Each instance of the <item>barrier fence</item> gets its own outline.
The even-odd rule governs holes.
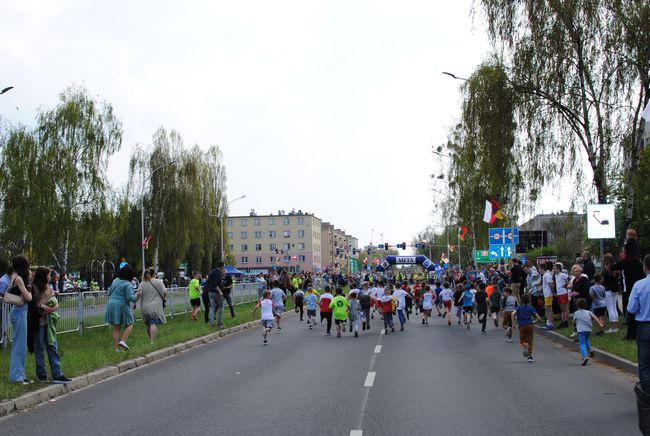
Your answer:
[[[107,291],[89,291],[76,293],[62,293],[58,295],[59,309],[60,318],[57,324],[57,333],[61,334],[73,332],[79,332],[82,336],[84,329],[100,327],[108,325],[104,322],[104,314],[108,298]],[[191,310],[189,301],[188,288],[184,287],[167,288],[165,315],[171,319],[176,315],[187,313]],[[258,287],[256,283],[241,283],[233,285],[231,293],[233,305],[239,305],[258,301]],[[6,304],[2,300],[0,311],[1,318],[0,327],[0,340],[5,350],[12,336],[12,328],[10,320],[10,311],[11,305]],[[136,303],[135,316],[136,320],[141,320],[140,311]]]

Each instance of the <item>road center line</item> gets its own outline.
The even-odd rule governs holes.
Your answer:
[[[372,371],[370,373],[369,371],[365,380],[364,386],[367,387],[371,387],[373,386],[376,373],[377,372]]]
[[[350,432],[350,436],[362,436],[362,430],[351,430]]]
[[[384,335],[385,333],[385,329],[383,329],[380,331],[380,335]]]
[[[383,345],[376,345],[375,350],[374,348],[374,353],[377,354],[381,352],[382,346]]]

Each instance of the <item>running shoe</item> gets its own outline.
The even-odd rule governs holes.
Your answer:
[[[118,344],[119,346],[126,350],[130,350],[130,348],[126,343],[126,342],[121,340]]]
[[[549,331],[554,329],[555,328],[551,325],[546,325],[545,328],[545,330]]]
[[[470,327],[470,323],[467,323],[466,325],[466,329],[468,329],[469,331]]]
[[[512,343],[512,338],[509,337],[507,341],[510,343]]]
[[[482,330],[481,333],[482,335],[486,335],[486,331],[484,330]]]
[[[328,332],[327,331],[326,336],[331,336],[331,334],[332,333]]]
[[[422,319],[422,325],[425,325],[425,321],[426,320]]]
[[[395,332],[395,328],[393,327],[391,327],[391,332]]]
[[[448,312],[444,312],[442,315],[443,320],[446,316],[446,313]]]
[[[450,320],[448,322],[448,326],[451,326],[452,324]]]
[[[499,328],[497,327],[499,327],[498,320],[499,319],[495,319],[494,322],[495,327]]]
[[[357,337],[359,336],[358,332],[356,330],[354,336]]]
[[[618,332],[618,329],[611,328],[607,330],[604,332],[607,334],[615,333]]]
[[[590,358],[584,358],[581,364],[581,366],[587,366],[589,359]]]
[[[49,381],[48,377],[46,376],[42,376],[38,375],[37,377],[37,381],[43,383],[48,383]]]
[[[405,327],[403,326],[401,326],[400,329],[400,331],[404,331]]]
[[[528,363],[530,363],[534,362],[533,356],[532,355],[527,358]]]
[[[506,336],[508,336],[508,338],[511,338],[512,334],[512,327],[508,327],[506,331]]]
[[[337,333],[336,337],[339,338],[341,338],[341,333]]]
[[[572,338],[576,337],[578,335],[577,332],[576,333],[575,331],[571,333],[569,337]]]
[[[592,359],[595,355],[595,353],[593,349],[590,349],[589,351],[589,355]]]
[[[531,354],[530,355],[529,351],[526,349],[523,350],[523,355],[525,358],[529,358]]]

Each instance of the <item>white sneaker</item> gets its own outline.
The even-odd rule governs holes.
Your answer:
[[[618,332],[618,329],[611,328],[605,331],[606,334],[612,333],[614,333]]]
[[[577,336],[578,335],[577,332],[573,331],[575,332],[573,332],[570,334],[570,338],[573,338]]]
[[[118,345],[126,350],[130,350],[130,347],[126,344],[127,343],[123,341],[119,341]]]

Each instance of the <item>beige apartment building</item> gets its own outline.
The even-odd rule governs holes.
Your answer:
[[[328,222],[322,222],[321,227],[321,256],[323,269],[329,269],[347,271],[351,257],[357,258],[358,254],[354,254],[358,247],[358,239],[352,236],[348,235],[342,230],[338,229],[332,224]]]
[[[309,213],[304,213],[300,210],[287,213],[279,210],[277,215],[257,215],[253,209],[248,216],[227,216],[225,229],[229,243],[229,252],[235,257],[235,267],[241,271],[250,272],[268,272],[282,268],[291,271],[322,271],[321,224],[321,219]]]

